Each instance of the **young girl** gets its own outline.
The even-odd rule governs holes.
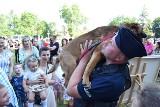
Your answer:
[[[66,88],[63,84],[63,100],[64,98],[63,102],[65,106],[66,107],[73,107],[73,97],[72,97],[67,94]],[[64,83],[65,81],[65,74],[62,75],[64,79]]]
[[[62,88],[62,84],[61,84],[63,79],[62,74],[64,74],[60,66],[57,66],[59,67],[55,70],[55,74],[56,82],[53,86],[53,91],[54,91],[57,104],[58,104],[59,101],[64,99],[62,98],[63,96]],[[51,60],[52,64],[55,65],[57,56],[53,56]]]
[[[15,92],[16,96],[18,100],[19,107],[27,107],[27,98],[26,100],[27,96],[27,95],[25,91],[24,92],[23,83],[23,75],[22,74],[23,70],[22,65],[17,63],[17,64],[14,65],[13,70],[15,73],[14,77],[13,75],[12,78],[11,83]]]
[[[28,101],[29,99],[28,107],[33,107],[33,105],[35,94],[37,91],[40,95],[40,96],[43,107],[47,107],[47,102],[45,89],[46,89],[47,86],[48,88],[48,81],[46,76],[43,71],[39,68],[39,64],[38,59],[33,57],[33,58],[28,59],[27,61],[27,65],[29,69],[30,70],[26,72],[24,76],[23,83],[24,88],[25,90],[28,94]],[[45,82],[45,84],[42,84],[43,81],[42,81],[37,84],[35,84],[27,86],[26,84],[27,80],[32,81],[34,81],[38,79],[38,78],[42,77],[43,77]]]

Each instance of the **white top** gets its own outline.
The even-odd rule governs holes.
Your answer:
[[[64,73],[62,69],[61,66],[58,66],[56,70],[55,71],[56,82],[59,83],[63,81],[62,73],[63,75]]]
[[[24,78],[25,79],[27,79],[33,81],[39,78],[39,76],[40,78],[42,74],[43,76],[44,72],[40,69],[40,68],[36,70],[38,71],[33,72],[29,71],[25,73]]]

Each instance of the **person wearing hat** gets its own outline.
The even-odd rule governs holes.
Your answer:
[[[74,97],[74,107],[116,107],[120,96],[123,92],[131,87],[131,79],[129,74],[128,61],[130,59],[136,57],[142,57],[147,55],[146,51],[143,44],[139,38],[131,31],[128,29],[124,27],[119,27],[119,30],[117,34],[113,37],[111,41],[106,41],[106,42],[101,51],[104,56],[105,56],[105,60],[98,63],[92,72],[90,76],[91,87],[85,87],[82,83],[82,76],[85,68],[87,64],[91,57],[91,55],[94,49],[93,49],[86,53],[79,63],[72,75],[68,84],[67,89],[68,95]],[[86,43],[91,44],[90,41],[86,41],[85,45]],[[87,46],[86,44],[83,49],[81,45],[82,50],[86,48]]]

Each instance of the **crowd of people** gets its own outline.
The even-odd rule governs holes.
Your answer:
[[[5,107],[3,106],[12,107],[41,107],[39,106],[48,107],[58,107],[58,102],[62,100],[65,106],[66,107],[116,107],[120,96],[123,92],[131,87],[131,78],[129,74],[128,60],[135,57],[141,57],[154,54],[160,55],[160,43],[158,40],[156,43],[156,48],[148,38],[144,44],[137,36],[136,36],[129,29],[122,27],[116,35],[111,40],[106,42],[102,49],[102,53],[105,57],[105,61],[97,64],[90,77],[91,87],[85,87],[82,83],[82,76],[85,68],[87,64],[91,57],[94,48],[87,52],[84,56],[80,61],[72,75],[69,82],[67,87],[64,86],[65,76],[60,66],[59,66],[57,70],[53,72],[48,74],[49,71],[55,63],[56,58],[58,54],[60,54],[64,46],[68,44],[72,39],[69,40],[65,38],[61,39],[61,44],[57,41],[57,37],[54,34],[49,40],[48,38],[43,41],[36,35],[32,37],[32,39],[28,36],[24,36],[21,41],[16,41],[13,45],[10,41],[6,42],[5,38],[0,37],[0,107]],[[92,41],[87,40],[85,44],[81,44],[81,52],[87,48],[89,44],[92,44]],[[137,93],[137,99],[143,98],[142,94],[144,93],[145,89],[141,92]],[[134,104],[143,105],[139,103],[134,102],[133,106]],[[15,53],[13,55],[13,48]],[[149,107],[151,106],[142,106],[144,107]],[[158,90],[160,88],[155,88]],[[136,106],[139,107],[143,107],[141,106]],[[8,43],[8,45],[5,44]],[[129,50],[132,49],[132,51]]]
[[[68,98],[66,102],[66,97],[67,96],[62,93],[66,92],[66,87],[63,86],[64,80],[63,73],[61,68],[59,65],[59,69],[52,73],[47,74],[49,71],[55,63],[55,59],[62,49],[62,47],[66,45],[68,43],[68,39],[64,38],[61,43],[57,42],[56,37],[54,34],[49,40],[45,41],[40,40],[36,34],[32,39],[28,36],[24,36],[21,41],[16,41],[13,43],[11,43],[10,39],[7,43],[5,39],[6,38],[0,37],[0,75],[1,78],[0,81],[8,91],[8,96],[5,98],[7,98],[8,104],[6,101],[7,107],[34,107],[38,107],[42,105],[44,107],[58,107],[58,102],[60,101],[64,101],[64,105],[69,106],[67,105],[72,106],[72,100],[71,98],[69,104],[68,102]],[[1,107],[1,103],[0,106]]]

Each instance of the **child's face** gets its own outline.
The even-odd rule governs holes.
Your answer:
[[[22,65],[15,65],[13,68],[14,72],[17,74],[21,74],[22,70]]]
[[[29,68],[31,72],[33,72],[37,71],[39,65],[37,60],[36,62],[30,62],[29,64]]]
[[[5,106],[9,105],[9,100],[10,96],[6,88],[5,87],[1,89],[0,90],[0,106]]]

